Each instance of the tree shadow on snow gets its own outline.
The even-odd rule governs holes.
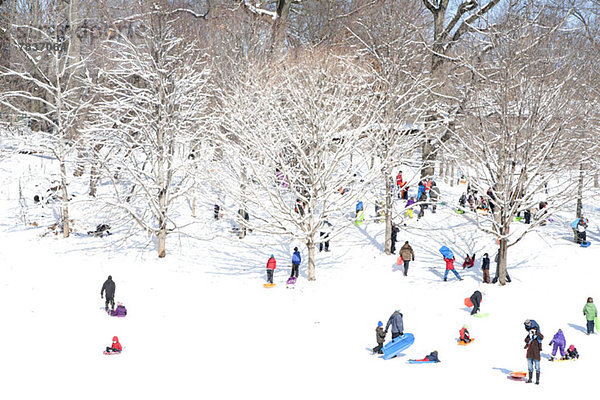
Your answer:
[[[586,327],[585,327],[571,323],[568,323],[569,326],[574,329],[581,332],[586,333],[587,333],[587,331]]]
[[[510,374],[512,371],[505,368],[495,367],[491,368],[494,370],[496,370],[510,377]]]

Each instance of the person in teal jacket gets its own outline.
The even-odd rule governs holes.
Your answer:
[[[593,298],[588,296],[587,302],[583,309],[583,313],[586,317],[587,323],[587,335],[594,332],[594,319],[598,316],[597,309],[593,302]]]

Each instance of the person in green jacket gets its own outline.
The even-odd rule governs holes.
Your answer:
[[[588,296],[587,302],[583,309],[583,313],[586,317],[587,323],[587,335],[594,332],[594,319],[598,316],[597,309],[593,302],[593,298]]]

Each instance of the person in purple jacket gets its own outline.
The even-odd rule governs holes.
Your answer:
[[[559,329],[549,344],[549,345],[553,345],[553,349],[551,354],[550,361],[553,361],[558,349],[560,350],[560,353],[563,360],[565,357],[565,351],[566,341],[563,333],[561,329]]]
[[[124,305],[120,302],[117,303],[117,308],[110,313],[111,316],[121,317],[125,317],[127,315],[127,311]]]

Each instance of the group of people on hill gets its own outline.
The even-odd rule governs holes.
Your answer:
[[[542,349],[542,341],[545,337],[541,332],[540,326],[534,319],[528,319],[524,322],[524,326],[527,333],[525,340],[526,357],[528,369],[528,376],[527,383],[532,383],[534,368],[536,373],[536,378],[535,383],[539,385],[541,370],[540,365]],[[403,315],[399,309],[393,312],[384,329],[382,321],[378,321],[376,329],[376,338],[377,346],[372,349],[373,354],[383,354],[383,349],[388,330],[391,326],[392,341],[397,338],[404,335]],[[578,359],[579,355],[578,351],[572,343],[568,348],[563,331],[560,328],[549,343],[553,347],[549,361],[554,361],[558,351],[560,352],[561,360]],[[594,332],[594,321],[598,315],[597,310],[591,297],[589,297],[583,309],[587,322],[587,336]],[[459,332],[459,343],[468,344],[473,340],[470,335],[467,325],[463,325]],[[470,298],[473,305],[472,315],[478,312],[482,298],[482,293],[476,290]],[[428,362],[440,362],[437,351],[433,351],[422,359],[415,361]]]
[[[117,302],[117,306],[115,310],[115,301],[116,285],[110,274],[107,279],[103,284],[101,290],[101,299],[105,297],[105,310],[110,316],[121,317],[125,317],[127,314],[127,310],[122,302]],[[114,336],[110,347],[106,347],[105,353],[119,353],[122,351],[122,347],[117,336]],[[109,309],[109,304],[110,306],[110,312]]]

